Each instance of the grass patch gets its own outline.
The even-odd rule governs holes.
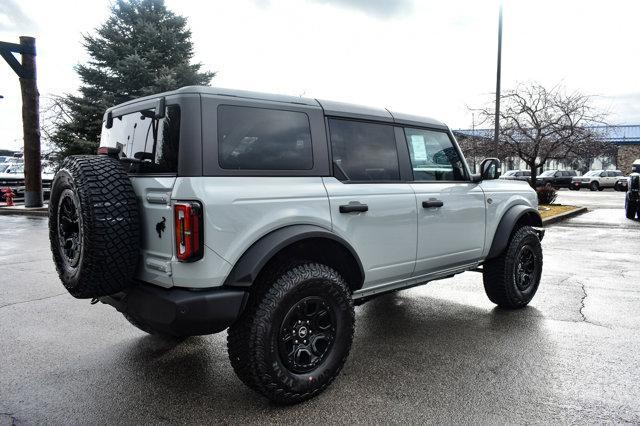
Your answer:
[[[555,216],[579,208],[576,206],[568,205],[552,204],[547,205],[540,205],[538,209],[543,219]]]

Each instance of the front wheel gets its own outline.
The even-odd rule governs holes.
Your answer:
[[[353,304],[347,285],[338,272],[326,265],[315,263],[304,263],[299,265],[281,269],[282,273],[268,274],[256,283],[247,306],[241,317],[228,331],[228,350],[231,363],[237,375],[246,385],[260,393],[275,403],[286,404],[301,402],[318,394],[328,387],[341,370],[349,353],[353,337],[355,318]]]
[[[591,191],[595,191],[599,190],[599,183],[596,181],[590,183],[589,187]]]
[[[543,260],[542,250],[539,238],[535,231],[529,226],[521,227],[512,235],[507,247],[499,257],[489,260],[484,265],[483,281],[486,294],[492,302],[503,308],[512,309],[522,308],[532,300],[538,288],[541,276]]]

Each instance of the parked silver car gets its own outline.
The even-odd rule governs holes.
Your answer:
[[[582,188],[588,188],[592,191],[601,191],[607,188],[615,188],[621,180],[626,180],[623,173],[619,170],[592,170],[579,177],[574,177],[571,183],[572,189],[578,190]]]
[[[529,182],[531,181],[531,172],[528,170],[511,170],[506,172],[500,176],[500,179],[511,180],[517,180]]]

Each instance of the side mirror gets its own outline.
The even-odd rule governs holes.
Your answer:
[[[483,160],[480,166],[480,175],[483,180],[489,180],[498,179],[501,174],[501,166],[500,161],[496,158],[488,158]]]

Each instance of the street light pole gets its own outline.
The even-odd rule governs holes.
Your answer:
[[[500,105],[501,73],[501,57],[502,43],[503,9],[503,5],[501,0],[499,8],[498,44],[497,65],[496,88],[495,114],[494,137],[494,155],[497,156],[498,148],[499,133],[500,125],[499,127]]]

